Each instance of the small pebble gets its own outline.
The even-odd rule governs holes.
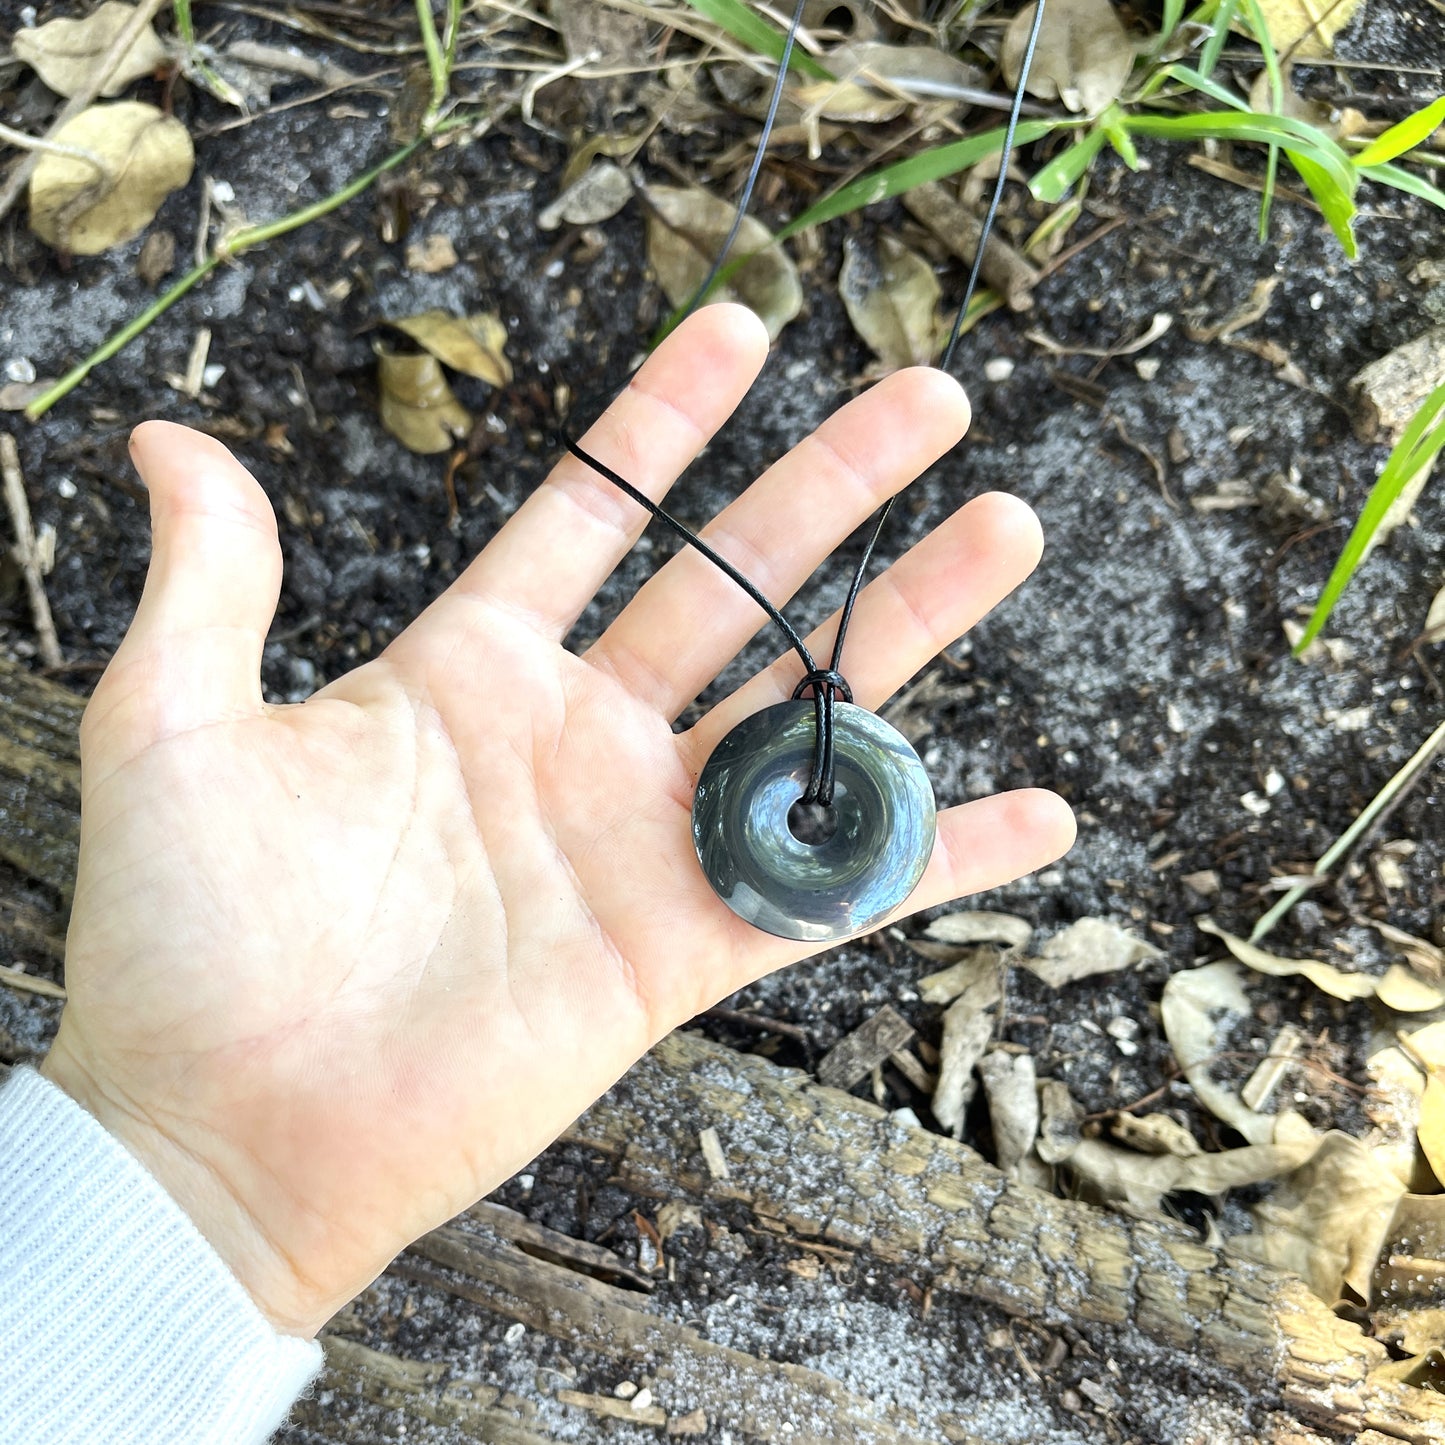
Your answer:
[[[226,205],[235,201],[235,192],[233,186],[227,181],[212,178],[210,182],[211,193],[213,200],[220,204]]]
[[[1261,817],[1268,813],[1271,809],[1271,805],[1268,800],[1256,792],[1250,791],[1240,797],[1239,804],[1254,816]]]
[[[57,493],[62,499],[71,500],[77,495],[77,486],[69,477],[62,477],[56,484]]]
[[[503,1336],[504,1342],[510,1345],[519,1342],[525,1334],[526,1328],[524,1324],[519,1321],[509,1326]]]
[[[218,363],[211,363],[204,368],[202,374],[202,384],[204,388],[209,389],[214,387],[226,372],[226,365]]]
[[[985,378],[991,382],[1002,382],[1008,380],[1012,375],[1015,369],[1015,363],[1007,357],[996,357],[987,361],[983,367]]]
[[[1141,379],[1147,382],[1153,381],[1157,376],[1163,363],[1157,358],[1141,358],[1135,364],[1136,373]]]
[[[619,1399],[630,1400],[637,1396],[639,1388],[637,1384],[630,1380],[623,1380],[614,1387],[614,1396]]]
[[[644,1388],[636,1393],[631,1402],[633,1411],[642,1412],[647,1410],[653,1405],[653,1395],[650,1389]]]
[[[1276,770],[1271,769],[1264,781],[1265,792],[1267,796],[1273,797],[1283,790],[1286,784],[1283,776]]]
[[[37,374],[34,364],[27,357],[17,357],[6,361],[3,368],[3,374],[6,381],[23,384],[28,384],[34,382]]]

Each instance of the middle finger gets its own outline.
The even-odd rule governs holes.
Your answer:
[[[838,411],[719,514],[700,534],[725,558],[740,568],[776,606],[786,602],[826,557],[890,496],[898,492],[958,441],[969,423],[968,401],[956,380],[930,367],[897,372]],[[620,680],[633,694],[673,719],[721,670],[766,620],[756,604],[709,560],[687,546],[646,583],[585,657]]]

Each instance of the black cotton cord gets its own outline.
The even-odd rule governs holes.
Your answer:
[[[829,667],[821,669],[800,635],[758,587],[686,525],[564,434],[567,450],[606,479],[719,568],[763,610],[804,664],[804,676],[792,693],[796,701],[811,689],[815,706],[815,747],[809,782],[800,802],[831,807],[835,787],[834,708],[838,695],[850,704],[854,697],[840,669],[846,636],[874,551],[895,503],[892,497],[882,507],[852,577],[840,615]],[[760,136],[729,233],[710,269],[683,311],[680,321],[691,315],[706,297],[721,272],[736,241],[762,167],[780,103],[806,0],[796,0]],[[962,331],[962,325],[979,279],[984,250],[1000,205],[1028,77],[1041,26],[1046,0],[1038,0],[1003,141],[997,183],[981,228],[968,282],[939,367],[948,371]]]

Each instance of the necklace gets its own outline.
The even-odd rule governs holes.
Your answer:
[[[827,667],[820,665],[797,631],[751,581],[698,535],[567,436],[566,448],[718,567],[762,609],[803,663],[804,674],[790,699],[746,718],[720,740],[699,775],[692,811],[692,834],[699,864],[718,897],[737,915],[767,933],[792,940],[825,943],[870,930],[906,902],[921,878],[936,843],[936,804],[927,771],[907,740],[874,712],[855,704],[841,667],[848,626],[874,550],[894,504],[892,498],[881,507],[849,585]],[[1001,149],[998,179],[982,226],[967,285],[939,366],[949,370],[977,283],[985,246],[999,208],[1026,84],[1044,13],[1044,0],[1037,1]],[[734,246],[755,187],[782,96],[806,0],[796,0],[759,139],[730,232],[682,316],[690,315],[710,292]]]

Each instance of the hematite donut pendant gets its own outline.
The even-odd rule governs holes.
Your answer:
[[[810,699],[777,704],[743,721],[724,737],[708,760],[699,779],[692,810],[693,834],[699,861],[714,890],[734,913],[770,934],[800,941],[827,942],[870,929],[904,902],[914,890],[931,856],[936,834],[936,807],[928,776],[915,752],[899,733],[870,710],[839,701],[834,703],[835,828],[825,842],[807,843],[795,836],[788,816],[807,786],[815,744],[815,707]]]

